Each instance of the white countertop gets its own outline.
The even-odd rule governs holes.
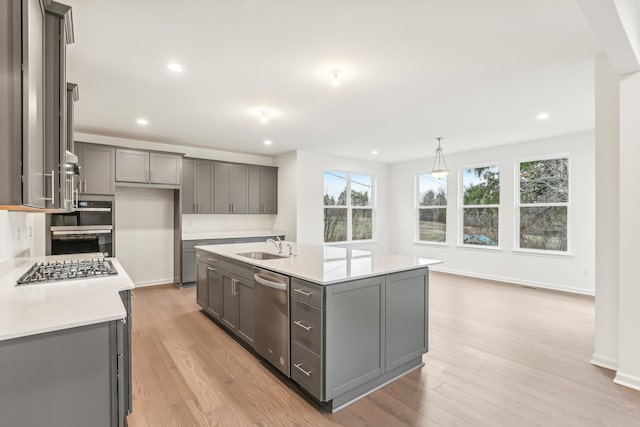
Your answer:
[[[182,240],[194,240],[235,238],[256,237],[279,236],[283,236],[287,233],[281,230],[248,230],[244,231],[223,231],[183,232],[182,236]]]
[[[120,319],[127,315],[118,291],[133,289],[135,285],[116,258],[110,258],[118,272],[116,275],[100,278],[79,279],[30,285],[16,286],[16,280],[36,262],[65,259],[90,258],[87,253],[61,256],[37,257],[13,261],[10,265],[4,265],[4,271],[0,273],[0,341],[21,337]]]
[[[370,277],[427,267],[436,264],[442,263],[442,261],[405,255],[382,253],[356,249],[331,246],[300,244],[293,242],[283,242],[283,254],[289,254],[288,244],[292,244],[294,256],[271,260],[257,260],[238,255],[238,253],[253,252],[267,252],[273,254],[278,254],[275,245],[261,242],[218,245],[195,246],[196,248],[276,272],[322,285],[328,285],[361,278]]]

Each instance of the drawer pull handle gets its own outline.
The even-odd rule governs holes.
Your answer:
[[[217,269],[212,267],[207,267],[208,271],[217,271]]]
[[[299,321],[294,321],[294,325],[295,324],[300,327],[307,331],[311,331],[312,327],[313,326],[307,326],[303,324]]]
[[[313,293],[306,292],[301,289],[298,289],[294,288],[294,291],[299,293],[308,297],[313,295],[311,294]]]
[[[294,364],[295,367],[301,372],[308,377],[311,377],[312,371],[305,371],[301,366],[301,364]]]

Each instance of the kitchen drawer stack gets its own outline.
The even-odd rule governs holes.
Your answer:
[[[324,356],[325,348],[323,327],[324,319],[324,288],[292,277],[291,288],[291,378],[310,394],[319,400],[323,401]]]

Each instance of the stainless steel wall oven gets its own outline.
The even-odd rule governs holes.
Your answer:
[[[101,253],[105,256],[114,256],[114,223],[113,200],[77,200],[77,206],[74,212],[49,215],[47,254],[53,255],[79,253]]]

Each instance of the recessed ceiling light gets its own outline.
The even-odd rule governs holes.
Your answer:
[[[268,123],[270,118],[270,112],[267,110],[262,110],[260,113],[260,121],[264,124]]]
[[[376,150],[374,150],[370,153],[373,155],[378,155],[378,151]]]
[[[331,77],[331,83],[333,87],[338,87],[341,85],[341,81],[340,77],[342,72],[340,69],[333,69],[330,71]]]
[[[136,121],[137,124],[145,126],[146,125],[148,125],[149,121],[143,118],[138,118]]]
[[[175,63],[169,63],[167,66],[168,69],[173,72],[178,73],[182,72],[184,69],[182,65]]]
[[[272,145],[272,141],[270,140],[265,140],[264,143],[266,145]]]
[[[536,116],[537,121],[538,120],[545,120],[549,118],[549,114],[545,113],[541,113]]]

